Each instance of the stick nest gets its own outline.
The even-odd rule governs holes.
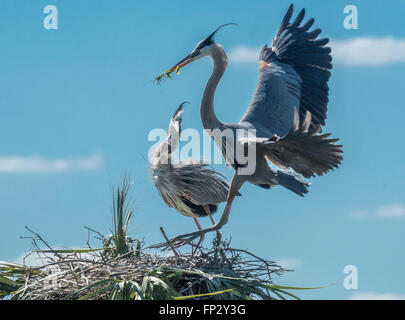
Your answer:
[[[150,250],[138,248],[127,253],[113,258],[104,258],[102,254],[93,252],[85,254],[81,251],[68,253],[36,251],[46,263],[42,266],[33,268],[14,265],[14,272],[19,269],[18,281],[22,284],[12,295],[12,299],[31,300],[78,299],[231,299],[246,299],[250,298],[269,299],[279,298],[284,292],[271,282],[274,275],[280,276],[285,270],[274,262],[263,259],[243,249],[230,248],[230,241],[214,244],[212,248],[194,248],[191,253],[169,252],[163,253],[157,253]]]

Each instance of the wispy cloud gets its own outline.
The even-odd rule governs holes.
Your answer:
[[[38,156],[27,157],[17,156],[0,156],[0,174],[11,173],[53,173],[80,170],[95,170],[100,169],[103,165],[103,158],[99,155],[93,155],[88,157],[64,158],[54,159],[50,159]]]
[[[332,40],[331,43],[333,60],[337,63],[348,65],[382,65],[396,63],[405,63],[405,39],[397,39],[390,37],[377,38],[375,37],[361,37],[348,40]]]
[[[53,253],[40,254],[33,251],[22,253],[12,261],[14,263],[27,266],[43,266],[49,263],[51,259],[56,259],[57,255]],[[73,246],[68,248],[64,247],[57,246],[52,248],[55,250],[74,249],[90,249],[87,247],[77,246]],[[95,256],[91,253],[78,253],[79,258],[87,259],[91,259]]]
[[[362,219],[367,218],[370,214],[368,210],[354,210],[350,212],[350,216],[355,219]]]
[[[42,266],[46,264],[47,264],[47,260],[45,258],[41,258],[41,257],[34,253],[23,253],[13,260],[14,263],[27,266],[32,266],[30,267],[37,266]],[[49,254],[50,257],[55,258],[55,254]]]
[[[229,53],[229,57],[230,63],[258,63],[259,58],[259,54],[262,48],[258,47],[238,46],[230,51]]]
[[[349,300],[405,300],[405,294],[387,293],[382,293],[362,292],[352,294],[349,298]]]
[[[393,205],[382,206],[377,208],[373,210],[357,210],[350,212],[350,216],[353,218],[358,219],[362,219],[370,217],[375,217],[385,219],[404,219],[405,217],[405,204],[391,204]]]
[[[398,39],[391,37],[383,37],[379,38],[375,37],[359,37],[354,39],[342,40],[332,39],[329,44],[332,50],[333,63],[342,65],[361,66],[367,66],[365,65],[375,66],[396,63],[405,63],[405,39]],[[261,47],[238,46],[229,52],[230,63],[258,63],[258,59]]]
[[[380,218],[385,218],[396,219],[405,218],[405,205],[401,204],[394,204],[396,205],[391,205],[377,208],[375,212],[375,215]]]

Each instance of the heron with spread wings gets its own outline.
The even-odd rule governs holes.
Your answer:
[[[202,230],[197,218],[208,216],[214,226],[215,223],[211,215],[216,212],[219,203],[226,201],[229,188],[224,176],[212,169],[205,163],[201,161],[191,160],[182,160],[174,164],[172,158],[174,151],[177,149],[181,132],[181,123],[183,111],[183,105],[187,102],[183,102],[177,109],[171,119],[168,130],[168,136],[157,146],[151,163],[152,175],[153,181],[161,197],[166,204],[180,213],[186,216],[193,218],[199,230]],[[201,234],[197,247],[202,241],[205,234]],[[219,231],[217,232],[218,240],[220,237]]]
[[[331,139],[329,133],[321,134],[322,127],[325,123],[328,100],[328,82],[332,65],[331,49],[325,45],[330,41],[326,38],[319,39],[320,29],[310,30],[314,22],[313,18],[302,24],[306,10],[302,9],[291,23],[294,5],[290,5],[269,48],[266,44],[259,55],[259,76],[257,86],[251,102],[239,123],[231,124],[220,121],[214,112],[214,96],[216,88],[227,67],[227,55],[222,47],[213,40],[220,27],[203,40],[199,42],[192,52],[167,71],[166,76],[195,61],[208,56],[213,60],[213,71],[206,85],[201,104],[201,118],[204,129],[209,133],[227,130],[235,133],[235,144],[255,146],[255,171],[250,174],[239,174],[237,151],[227,152],[229,148],[222,139],[217,139],[214,133],[210,135],[222,151],[224,158],[232,165],[235,171],[233,176],[224,211],[219,222],[209,228],[175,237],[171,242],[181,245],[207,232],[220,229],[228,220],[232,203],[239,190],[246,181],[267,189],[280,185],[301,196],[308,192],[309,183],[304,178],[320,176],[338,167],[342,159],[342,146],[335,144],[338,139]],[[255,136],[241,137],[237,134],[237,130],[255,130]],[[268,160],[274,165],[270,167]]]

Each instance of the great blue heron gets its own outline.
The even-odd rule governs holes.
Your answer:
[[[215,133],[211,136],[222,151],[225,158],[235,169],[225,209],[219,222],[212,227],[196,232],[178,236],[171,240],[177,243],[182,243],[210,231],[217,230],[227,223],[232,203],[239,189],[247,181],[264,188],[280,185],[300,195],[307,193],[308,183],[301,176],[307,178],[321,175],[338,166],[342,159],[342,146],[334,143],[339,139],[329,139],[330,134],[320,134],[321,128],[325,123],[328,99],[328,82],[332,65],[331,49],[325,46],[330,40],[326,38],[318,39],[321,29],[309,30],[314,22],[313,18],[302,24],[305,13],[303,8],[294,20],[290,22],[294,5],[290,5],[270,46],[265,45],[259,56],[259,76],[257,86],[252,101],[238,124],[224,123],[218,119],[214,111],[214,92],[227,66],[227,57],[221,45],[214,42],[214,35],[222,26],[218,28],[206,38],[198,43],[191,53],[168,70],[164,75],[170,76],[170,72],[177,71],[190,63],[207,56],[211,57],[213,64],[213,72],[206,85],[201,104],[201,116],[203,127],[209,133],[231,130],[235,137],[235,143],[240,145],[253,144],[256,148],[255,172],[247,175],[238,174],[239,166],[235,155],[239,151],[229,152],[223,140],[216,137]],[[246,138],[240,138],[237,133],[238,129],[246,130],[254,129],[257,135]],[[269,167],[268,160],[281,169]],[[233,158],[229,158],[229,154],[233,154]]]
[[[173,152],[177,149],[181,132],[181,124],[183,109],[183,105],[187,102],[183,102],[177,109],[170,121],[168,131],[168,135],[156,148],[151,164],[153,181],[162,199],[169,207],[173,208],[183,215],[193,218],[199,230],[203,230],[202,229],[196,217],[208,216],[214,226],[215,224],[211,214],[216,212],[219,203],[226,201],[229,188],[224,176],[212,169],[202,161],[188,160],[182,160],[176,163],[172,163],[172,158]],[[203,239],[203,233],[198,244],[199,245]],[[216,234],[220,237],[219,233]]]

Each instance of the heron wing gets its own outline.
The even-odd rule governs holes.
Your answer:
[[[273,40],[270,49],[266,44],[260,54],[260,66],[259,77],[255,93],[246,113],[241,119],[241,123],[248,122],[256,128],[258,136],[270,136],[274,134],[285,136],[290,129],[293,118],[293,108],[297,107],[301,121],[305,118],[306,110],[312,113],[310,129],[316,128],[319,124],[324,125],[326,117],[329,90],[327,84],[332,66],[331,48],[325,46],[330,40],[326,38],[316,39],[322,30],[318,29],[309,31],[314,22],[313,17],[301,26],[305,13],[304,8],[291,24],[290,20],[293,12],[293,5],[291,5],[282,21],[279,29]]]
[[[292,125],[289,132],[285,137],[281,138],[276,135],[267,139],[257,138],[252,142],[252,138],[241,142],[246,143],[250,143],[254,142],[256,146],[266,158],[279,167],[286,169],[292,168],[296,172],[307,178],[323,175],[330,170],[338,167],[342,160],[342,146],[335,143],[340,139],[334,138],[330,138],[331,133],[319,134],[321,125],[313,129],[309,129],[311,121],[311,113],[307,110],[304,121],[300,122],[298,113],[294,107],[294,113]]]
[[[179,190],[182,190],[183,196],[188,200],[197,205],[216,204],[226,201],[229,186],[225,179],[225,177],[216,171],[212,169],[206,164],[202,162],[182,162],[177,164],[175,170],[172,171],[177,175],[176,180],[179,186]]]

